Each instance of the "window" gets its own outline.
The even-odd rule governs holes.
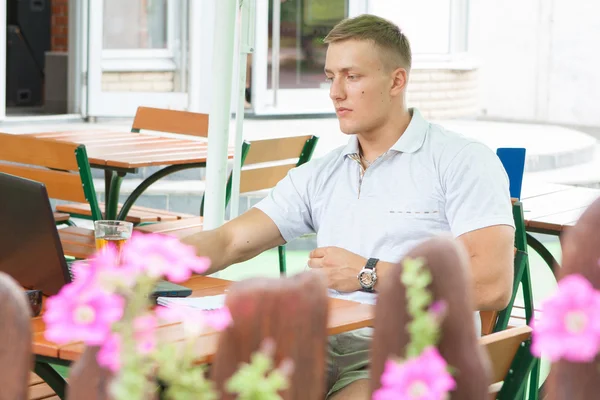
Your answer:
[[[185,30],[185,8],[186,0],[103,0],[103,40],[102,67],[103,71],[175,71],[181,63],[181,56],[187,39],[184,35]]]
[[[167,49],[167,0],[104,0],[103,31],[103,48],[112,50],[119,49]]]
[[[384,17],[398,24],[408,37],[411,44],[414,59],[427,59],[433,56],[446,56],[441,58],[449,58],[447,56],[467,52],[468,0],[398,0],[394,1],[384,0],[369,0],[369,12]]]

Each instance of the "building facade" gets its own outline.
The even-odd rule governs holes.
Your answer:
[[[0,0],[0,10],[8,9],[6,16],[0,14],[0,21],[6,20],[6,38],[0,38],[0,91],[5,91],[4,102],[0,99],[0,118],[6,120],[32,115],[65,115],[75,117],[131,117],[139,105],[191,110],[208,113],[210,109],[212,64],[214,33],[215,0],[34,0],[28,1]],[[408,36],[413,48],[413,66],[408,91],[409,105],[419,107],[428,118],[447,118],[473,116],[479,112],[478,66],[469,53],[469,0],[256,0],[254,50],[249,59],[247,86],[247,113],[262,116],[287,114],[296,115],[333,114],[323,71],[326,49],[321,40],[333,26],[342,19],[366,13],[379,15],[398,23]],[[32,64],[29,72],[15,72],[15,65]],[[42,43],[34,53],[30,44]]]

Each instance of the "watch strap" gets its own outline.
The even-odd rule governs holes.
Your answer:
[[[369,269],[374,270],[376,265],[379,260],[380,259],[374,258],[369,258],[364,268],[365,268]]]

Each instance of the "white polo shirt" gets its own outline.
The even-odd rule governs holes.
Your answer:
[[[440,234],[450,234],[456,237],[468,232],[489,226],[502,224],[514,227],[507,174],[495,153],[485,145],[474,140],[446,130],[441,126],[427,122],[416,109],[411,109],[412,119],[406,130],[392,148],[369,166],[361,179],[361,166],[358,161],[359,145],[356,135],[351,135],[348,144],[292,170],[256,207],[264,212],[274,221],[286,242],[308,233],[317,233],[317,246],[338,246],[366,258],[374,257],[387,262],[398,263],[412,247],[423,241]]]

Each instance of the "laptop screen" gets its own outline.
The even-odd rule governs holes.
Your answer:
[[[40,290],[46,295],[55,295],[63,285],[70,281],[68,269],[55,222],[51,206],[45,186],[41,183],[0,172],[0,271],[7,273],[25,288]]]

